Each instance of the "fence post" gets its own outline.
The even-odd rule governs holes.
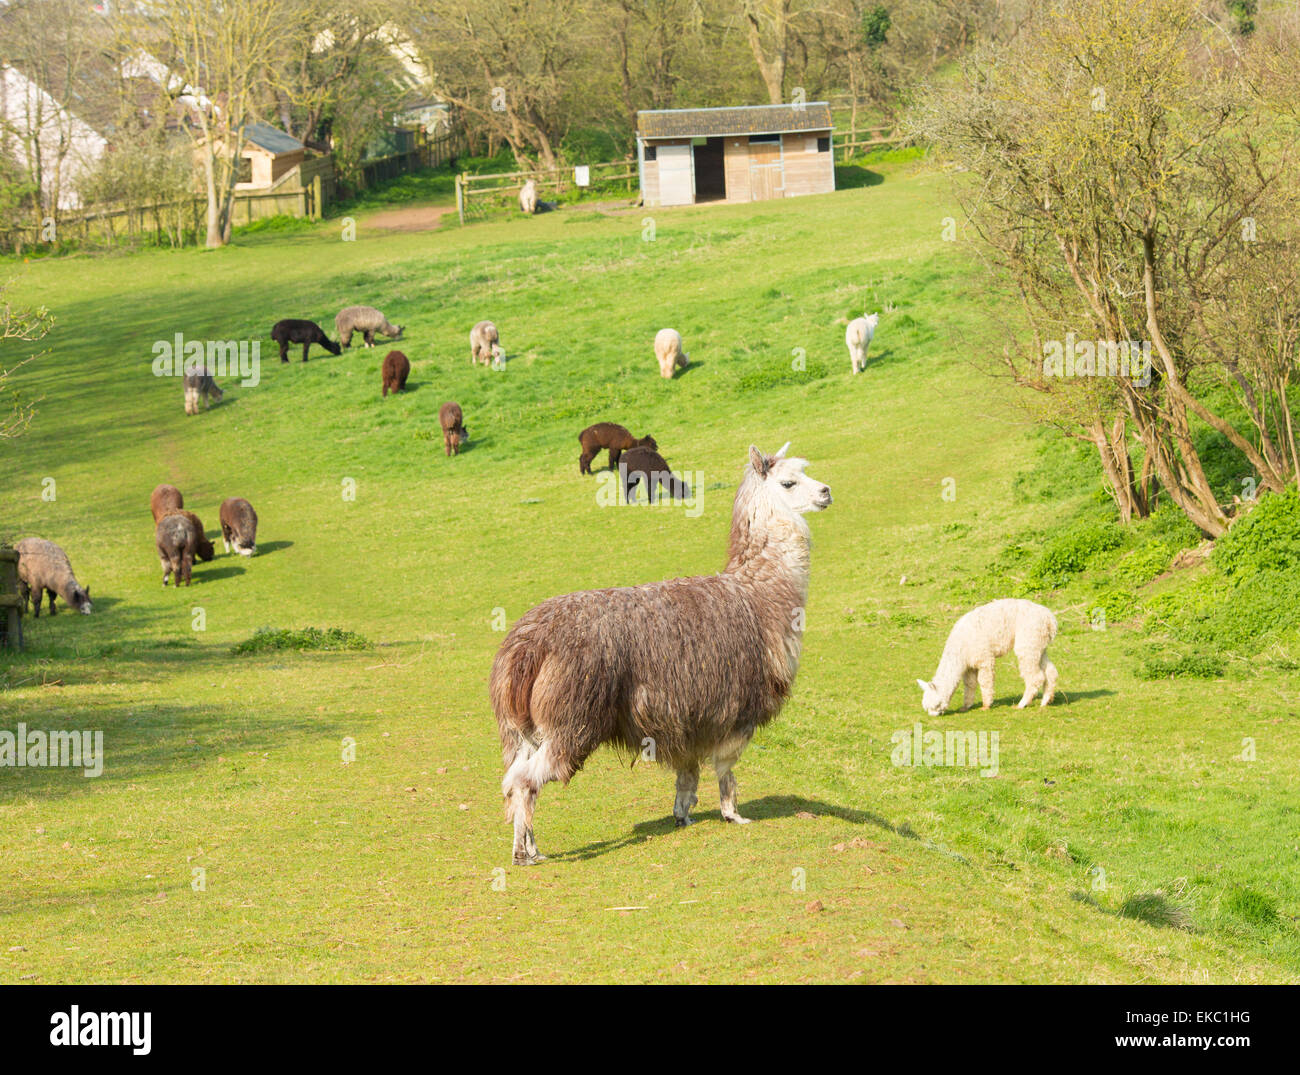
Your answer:
[[[319,221],[322,217],[323,213],[322,190],[322,180],[321,176],[318,172],[313,178],[312,184],[313,196],[313,219]]]
[[[13,549],[6,547],[0,550],[0,616],[3,622],[3,631],[0,635],[0,640],[7,648],[18,650],[22,648],[22,634],[21,617],[24,610],[20,602],[17,569],[18,553]]]

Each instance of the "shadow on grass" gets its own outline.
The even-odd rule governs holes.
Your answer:
[[[836,190],[854,189],[879,185],[884,182],[885,177],[882,173],[876,172],[859,164],[835,165],[835,184]]]
[[[278,551],[292,547],[295,542],[287,540],[282,540],[263,543],[258,543],[256,558],[262,557]]]
[[[1186,910],[1170,902],[1163,893],[1155,892],[1140,893],[1126,898],[1118,908],[1113,909],[1102,905],[1089,892],[1077,891],[1071,894],[1072,899],[1108,916],[1142,921],[1154,927],[1173,929],[1185,932],[1196,932],[1190,916]]]
[[[768,796],[749,802],[740,802],[741,815],[756,823],[811,813],[815,818],[830,817],[855,825],[872,825],[884,831],[916,840],[922,839],[909,828],[896,826],[876,813],[795,796]],[[632,833],[549,855],[554,861],[581,861],[599,857],[605,854],[643,843],[655,836],[666,836],[676,828],[675,819],[670,816],[635,824]],[[722,822],[720,810],[699,811],[692,817],[695,822]]]

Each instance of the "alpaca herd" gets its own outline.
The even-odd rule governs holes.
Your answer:
[[[807,475],[807,460],[787,456],[788,445],[771,455],[751,446],[734,500],[726,565],[720,574],[554,596],[522,615],[509,630],[490,668],[489,693],[498,728],[505,771],[501,786],[517,865],[542,861],[533,830],[537,794],[549,781],[567,782],[604,743],[650,756],[676,769],[675,823],[690,825],[702,761],[711,764],[718,778],[722,818],[740,824],[734,767],[755,732],[778,714],[791,690],[799,665],[810,572],[811,535],[805,516],[832,504],[829,487]],[[1042,692],[1042,707],[1054,699],[1058,672],[1045,653],[1058,632],[1052,611],[1030,601],[1005,599],[969,611],[953,627],[932,680],[917,680],[926,714],[945,713],[961,683],[964,709],[973,704],[977,688],[985,709],[992,705],[994,661],[1014,651],[1025,686],[1021,709]],[[604,420],[579,433],[579,475],[588,475],[602,450],[628,504],[643,486],[648,497],[691,498],[690,486],[671,472],[655,438]],[[194,562],[213,560],[216,550],[177,487],[161,483],[149,498],[164,586],[190,585]],[[20,592],[38,617],[44,594],[52,616],[57,596],[71,609],[91,613],[89,590],[77,581],[65,551],[50,541],[30,537],[18,542]],[[270,331],[285,364],[290,344],[301,344],[304,363],[313,344],[337,357],[358,332],[369,349],[377,336],[401,340],[405,331],[373,306],[352,305],[335,315],[336,343],[312,320],[282,319]],[[249,557],[256,553],[257,514],[249,500],[231,496],[220,503],[219,520],[225,553]],[[471,363],[503,370],[506,356],[496,323],[481,319],[469,332]],[[661,378],[670,380],[691,362],[680,333],[667,327],[654,336],[654,355]],[[861,372],[880,317],[875,314],[850,320],[845,335],[853,375]],[[193,416],[224,397],[209,370],[184,377],[185,413]],[[457,456],[469,440],[461,406],[448,400],[437,411],[446,457]],[[405,392],[412,365],[403,351],[391,350],[381,364],[381,398]],[[521,192],[521,208],[536,212],[536,188]]]

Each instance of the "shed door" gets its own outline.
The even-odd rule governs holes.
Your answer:
[[[750,181],[751,200],[764,200],[784,197],[784,186],[780,142],[751,141],[749,145]]]
[[[666,206],[692,204],[694,200],[694,190],[692,170],[692,149],[690,145],[661,145],[657,148],[660,188],[660,204]]]

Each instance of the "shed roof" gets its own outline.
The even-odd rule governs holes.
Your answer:
[[[303,150],[304,143],[283,131],[262,122],[255,122],[247,125],[244,130],[244,136],[247,141],[276,156]]]
[[[638,134],[645,139],[777,133],[830,130],[834,126],[830,106],[825,102],[810,102],[799,105],[787,104],[714,108],[642,111],[637,114]]]

